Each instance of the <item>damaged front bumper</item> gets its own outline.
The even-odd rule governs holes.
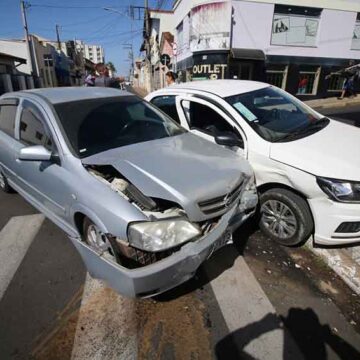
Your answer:
[[[232,242],[232,232],[246,220],[255,211],[251,208],[244,212],[241,204],[235,206],[222,216],[217,225],[208,233],[198,240],[186,244],[170,256],[150,265],[134,269],[128,269],[100,255],[94,251],[83,242],[76,238],[70,238],[76,248],[79,252],[91,276],[106,281],[108,285],[123,295],[130,297],[146,297],[153,296],[175,287],[191,278],[195,273],[199,266],[214,252],[223,246]]]

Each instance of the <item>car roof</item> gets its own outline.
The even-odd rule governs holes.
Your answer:
[[[94,87],[59,87],[55,88],[43,88],[20,91],[13,93],[13,95],[30,94],[38,95],[47,99],[50,103],[55,104],[76,101],[81,100],[101,98],[119,96],[125,96],[134,95],[134,94],[118,89],[114,88]]]
[[[270,86],[269,84],[265,83],[247,80],[235,80],[230,79],[226,80],[211,80],[195,81],[177,84],[172,85],[166,89],[186,89],[204,91],[212,93],[221,97],[225,97],[249,92],[260,89]]]

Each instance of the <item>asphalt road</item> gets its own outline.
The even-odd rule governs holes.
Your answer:
[[[305,249],[284,249],[265,238],[251,222],[235,234],[235,244],[218,251],[198,272],[194,279],[179,287],[154,299],[138,300],[126,299],[88,276],[79,256],[63,232],[21,199],[19,195],[0,193],[0,291],[0,339],[0,359],[239,359],[360,359],[360,299],[347,288],[337,276]],[[10,280],[7,284],[2,275],[8,268],[12,269]],[[13,256],[2,256],[10,241]]]
[[[339,120],[351,125],[353,125],[357,127],[360,127],[360,105],[341,106],[341,100],[339,100],[339,107],[337,107],[326,109],[318,109],[318,111],[324,115],[331,117],[331,118]]]
[[[234,245],[221,249],[200,268],[195,278],[175,289],[154,299],[138,300],[125,299],[101,283],[89,277],[78,254],[63,232],[41,215],[18,195],[0,193],[0,359],[106,359],[321,359],[360,359],[360,298],[317,258],[305,248],[283,248],[266,239],[251,222],[236,232]],[[320,111],[325,115],[359,126],[360,106]]]

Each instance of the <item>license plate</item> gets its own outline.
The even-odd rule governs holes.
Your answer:
[[[213,244],[209,253],[208,258],[216,251],[226,245],[232,243],[232,232],[230,231],[226,231],[221,238],[220,238]]]

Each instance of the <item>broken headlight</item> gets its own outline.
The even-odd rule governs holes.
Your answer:
[[[356,182],[340,180],[325,178],[318,177],[317,182],[321,189],[332,199],[339,202],[345,202],[360,203],[360,183]]]
[[[177,246],[201,235],[201,230],[195,225],[183,219],[167,219],[159,221],[135,223],[129,225],[128,232],[128,237],[130,245],[141,250],[153,252],[162,251]]]

